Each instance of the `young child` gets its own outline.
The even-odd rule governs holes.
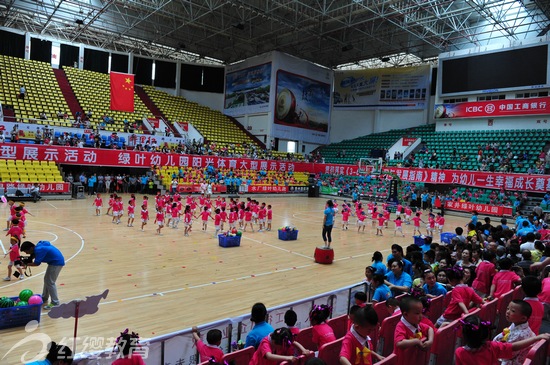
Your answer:
[[[506,320],[511,323],[510,327],[506,328],[492,340],[494,341],[506,343],[511,343],[536,336],[529,326],[528,321],[532,313],[532,308],[526,301],[520,300],[514,300],[508,304],[506,312]],[[523,349],[519,351],[514,351],[513,357],[502,361],[501,365],[522,365],[526,357],[529,349]]]
[[[148,210],[146,205],[142,205],[141,208],[141,231],[144,231],[144,227],[147,223],[149,219],[149,215]]]
[[[528,320],[529,326],[533,332],[537,335],[539,334],[540,328],[544,315],[545,310],[543,303],[540,302],[538,296],[542,290],[542,281],[538,277],[532,276],[527,276],[522,279],[521,286],[526,296],[525,295],[524,301],[528,303],[531,307],[532,311],[531,315]]]
[[[164,214],[161,207],[157,206],[156,215],[155,222],[156,220],[157,227],[156,231],[158,235],[161,235],[161,230],[164,226]]]
[[[367,302],[367,295],[365,292],[359,291],[354,294],[354,299],[355,305],[359,305],[357,306],[362,307],[366,306]]]
[[[193,216],[191,211],[191,207],[188,205],[186,205],[184,213],[184,236],[189,236],[190,231],[191,233],[192,220]]]
[[[445,217],[440,213],[437,213],[436,219],[435,220],[436,228],[438,233],[442,233],[444,228],[445,221]]]
[[[521,278],[517,274],[510,270],[513,265],[513,261],[509,258],[503,258],[498,263],[501,270],[497,273],[496,273],[493,279],[490,291],[489,298],[491,300],[499,297],[513,289],[515,285],[519,284],[521,282]]]
[[[472,301],[476,305],[480,305],[483,303],[483,299],[476,294],[472,288],[463,283],[464,274],[461,267],[455,266],[446,270],[447,277],[449,282],[454,288],[450,293],[451,299],[449,304],[442,315],[437,321],[435,325],[438,328],[458,318],[463,314],[469,313],[469,306]]]
[[[395,225],[394,238],[397,234],[398,231],[403,236],[401,237],[405,237],[405,234],[403,233],[402,222],[401,218],[399,215],[394,221]]]
[[[202,222],[202,230],[205,231],[207,230],[208,220],[209,217],[211,217],[211,215],[209,211],[207,206],[205,206],[200,214]]]
[[[116,194],[110,194],[108,204],[109,206],[107,211],[106,214],[107,216],[112,211],[115,200],[115,198]]]
[[[292,334],[288,328],[284,327],[277,329],[272,333],[264,338],[257,349],[249,363],[249,365],[276,365],[283,361],[294,362],[296,358],[295,354],[296,350],[305,355],[309,355],[310,351],[305,349],[301,344],[293,340]]]
[[[378,222],[376,230],[376,235],[379,236],[377,235],[383,236],[383,231],[385,219],[383,215],[383,214],[379,213],[378,216],[377,220]]]
[[[284,322],[293,335],[294,340],[300,331],[300,328],[296,327],[297,319],[297,313],[291,309],[290,309],[285,312],[284,318]]]
[[[219,231],[220,233],[221,225],[221,212],[219,208],[216,208],[215,211],[214,221],[215,231],[213,237],[213,238],[217,238]]]
[[[357,220],[358,232],[360,232],[362,227],[363,233],[365,229],[365,224],[366,214],[362,209],[361,211],[357,213]]]
[[[258,214],[258,221],[259,227],[258,232],[262,232],[266,229],[265,224],[265,220],[267,212],[266,206],[265,203],[262,203],[262,204],[257,214]]]
[[[226,222],[228,218],[228,214],[226,211],[226,207],[222,205],[220,214],[221,220],[221,225],[220,230],[223,231],[224,229],[225,222]]]
[[[460,347],[455,350],[455,365],[469,365],[473,364],[494,365],[499,365],[499,359],[510,359],[514,356],[514,352],[525,348],[533,344],[541,339],[547,340],[550,338],[550,334],[544,334],[516,342],[511,343],[507,343],[492,341],[487,341],[491,330],[491,323],[481,321],[478,316],[472,315],[461,321],[465,346]]]
[[[420,222],[425,223],[420,217],[421,214],[420,213],[416,213],[416,215],[412,218],[413,224],[413,237],[418,231],[418,235],[422,235],[422,233],[420,231]]]
[[[211,360],[221,364],[223,363],[223,359],[224,353],[219,347],[221,343],[222,337],[222,332],[217,329],[210,330],[207,332],[206,339],[208,344],[206,344],[201,340],[200,335],[198,329],[195,325],[192,329],[193,340],[194,341],[200,356],[200,362],[205,362]]]
[[[434,335],[434,330],[429,326],[422,322],[423,305],[420,299],[412,297],[404,297],[400,303],[400,307],[402,315],[401,320],[396,327],[394,337],[394,352],[397,356],[397,365],[414,364],[426,364],[429,357],[429,349],[433,343]]]
[[[351,211],[346,207],[344,207],[342,211],[342,230],[348,230],[349,219]]]
[[[178,206],[178,203],[175,202],[172,204],[171,211],[170,224],[168,224],[169,228],[170,226],[174,229],[178,229],[178,225],[180,220],[180,210]]]
[[[267,205],[267,216],[266,214],[267,229],[265,230],[270,231],[271,231],[272,227],[271,225],[272,223],[272,218],[273,214],[272,211],[272,207],[271,205]]]
[[[102,202],[101,194],[98,193],[96,196],[92,205],[96,206],[95,207],[95,210],[96,216],[100,216],[101,214],[101,209],[103,205],[103,200]]]
[[[119,354],[116,359],[111,365],[146,365],[141,355],[135,352],[137,347],[139,346],[139,335],[133,332],[129,333],[127,328],[125,331],[120,334],[116,341],[116,345],[119,349]]]
[[[353,323],[343,340],[340,352],[340,365],[369,365],[373,363],[373,359],[382,360],[383,358],[375,352],[370,336],[376,329],[378,321],[378,315],[371,305],[365,307],[356,309],[353,313],[352,318]]]
[[[11,281],[12,272],[12,268],[14,265],[19,273],[18,280],[24,280],[25,276],[21,267],[19,244],[20,242],[18,238],[13,235],[10,239],[10,248],[8,252],[3,256],[6,257],[9,253],[10,260],[7,267],[8,271],[7,277],[2,280],[7,281]]]
[[[20,223],[19,219],[15,218],[11,221],[11,225],[6,235],[6,236],[15,237],[18,239],[18,242],[21,242],[21,238],[25,236],[25,233],[23,227]]]
[[[410,222],[412,213],[412,209],[408,206],[407,205],[404,209],[405,215],[405,223],[408,225],[410,225]]]
[[[432,237],[433,237],[435,228],[435,216],[433,213],[429,213],[427,227],[426,225],[427,232],[427,236]]]
[[[135,214],[135,199],[133,200],[129,200],[127,211],[128,217],[127,227],[133,227],[134,218]]]
[[[490,292],[491,285],[493,278],[496,273],[496,268],[494,264],[495,259],[495,255],[492,251],[486,250],[483,253],[483,259],[481,263],[475,268],[476,277],[472,283],[472,287],[476,292],[479,296],[483,297],[487,296]]]
[[[317,305],[310,311],[309,316],[310,322],[313,327],[312,330],[312,341],[316,344],[318,349],[325,344],[336,340],[333,329],[325,322],[329,317],[331,313],[331,308],[326,305]]]
[[[389,288],[385,283],[385,279],[384,275],[379,274],[375,274],[372,279],[371,285],[375,290],[372,299],[373,303],[383,302],[391,297],[391,292]]]
[[[249,207],[246,207],[244,213],[244,226],[243,231],[246,231],[246,227],[249,226],[250,226],[252,232],[254,232],[253,223],[253,214]]]

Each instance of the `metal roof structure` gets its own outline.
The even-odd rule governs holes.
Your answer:
[[[229,64],[275,49],[330,68],[380,64],[395,66],[433,61],[441,53],[473,47],[513,42],[545,35],[550,28],[550,0],[303,0],[3,0],[0,4],[0,25],[58,39],[62,42],[81,43],[114,51],[189,62]]]

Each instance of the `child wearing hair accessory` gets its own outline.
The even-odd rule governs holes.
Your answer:
[[[330,342],[336,340],[333,329],[325,322],[329,317],[332,311],[331,307],[324,305],[317,305],[309,312],[309,317],[312,327],[312,341],[317,344],[317,348],[319,348],[323,345]]]
[[[376,329],[378,321],[378,315],[372,306],[370,305],[365,307],[356,309],[353,313],[352,318],[353,323],[343,340],[340,352],[340,365],[369,365],[373,363],[373,358],[379,361],[385,358],[375,352],[370,336]]]
[[[140,354],[136,353],[136,349],[139,345],[139,334],[132,332],[130,333],[127,328],[123,333],[122,331],[120,335],[115,341],[115,346],[118,346],[119,353],[116,360],[111,365],[145,365],[145,362]]]
[[[342,211],[342,230],[348,230],[349,220],[350,215],[351,213],[348,207],[346,206],[345,205]]]
[[[161,230],[164,226],[164,214],[161,207],[159,206],[157,206],[155,221],[156,221],[157,227],[156,231],[158,235],[161,235]]]
[[[297,360],[295,354],[297,350],[304,355],[309,355],[310,351],[306,349],[300,344],[293,340],[293,336],[290,330],[285,327],[277,329],[261,341],[259,346],[249,363],[249,365],[276,365],[283,361],[294,362]]]
[[[550,334],[543,334],[526,339],[517,342],[509,343],[493,341],[487,341],[492,327],[490,322],[481,321],[477,315],[471,315],[460,321],[462,325],[462,330],[465,346],[460,347],[455,350],[455,365],[469,365],[473,364],[494,365],[499,365],[499,359],[510,359],[514,356],[514,352],[525,348],[533,344],[542,339],[546,340],[550,339]]]
[[[189,236],[190,231],[191,233],[192,220],[193,216],[192,214],[191,207],[188,205],[186,205],[184,213],[184,236]]]
[[[113,208],[113,206],[115,199],[116,194],[110,194],[108,204],[109,205],[108,209],[106,213],[106,215],[109,215],[109,213]]]
[[[472,301],[476,305],[480,305],[483,303],[483,299],[476,294],[472,288],[463,283],[464,274],[461,267],[455,266],[446,270],[447,277],[449,282],[454,288],[448,295],[451,295],[451,300],[448,306],[435,325],[438,328],[450,322],[459,318],[463,314],[469,314],[469,309],[468,307]]]
[[[200,362],[212,361],[219,363],[223,363],[223,359],[224,353],[219,347],[221,343],[222,337],[222,332],[217,329],[213,329],[208,331],[206,337],[208,345],[201,340],[200,335],[198,329],[195,325],[192,329],[193,340],[194,341],[200,356]]]
[[[424,309],[421,299],[410,296],[402,299],[400,303],[400,307],[402,315],[400,322],[396,326],[394,337],[394,352],[397,356],[397,365],[414,364],[425,364],[429,356],[429,350],[433,342],[434,336],[434,330],[428,325],[422,322]]]

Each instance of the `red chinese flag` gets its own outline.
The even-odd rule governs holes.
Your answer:
[[[134,74],[127,74],[112,72],[110,74],[110,87],[111,91],[110,95],[111,99],[111,110],[130,112],[134,112]]]

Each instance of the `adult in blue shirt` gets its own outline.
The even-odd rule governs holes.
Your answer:
[[[392,258],[393,259],[402,261],[404,266],[404,271],[410,275],[411,276],[413,275],[413,271],[412,262],[404,258],[403,247],[397,244],[392,244],[391,248],[392,253],[387,257],[388,265],[389,268],[390,266]]]
[[[386,278],[385,284],[389,287],[392,293],[392,297],[395,297],[404,293],[408,292],[412,286],[412,277],[407,273],[403,271],[404,265],[402,260],[392,259],[390,262],[390,269],[391,271],[387,273]]]
[[[423,274],[425,284],[423,285],[423,289],[426,295],[430,298],[434,298],[440,295],[447,295],[447,289],[441,284],[437,282],[436,278],[435,273],[430,270],[424,273]]]
[[[271,334],[274,330],[270,324],[265,321],[267,316],[267,309],[263,303],[255,303],[252,308],[250,320],[254,323],[254,327],[248,334],[246,338],[245,344],[245,348],[253,345],[256,350],[260,343],[267,335]]]
[[[328,200],[326,204],[326,208],[324,211],[323,228],[322,232],[322,236],[325,246],[325,248],[329,248],[332,241],[331,233],[333,228],[335,211],[334,209],[334,205],[332,200]]]
[[[384,302],[392,296],[391,292],[388,286],[385,284],[384,275],[376,274],[373,277],[371,285],[375,288],[372,300],[373,303]]]
[[[64,257],[60,251],[48,241],[39,241],[36,245],[29,241],[26,241],[21,244],[20,250],[31,256],[33,261],[27,264],[27,266],[38,266],[44,262],[44,263],[48,264],[44,277],[44,284],[42,296],[43,302],[46,303],[51,295],[51,303],[44,306],[45,309],[49,309],[60,304],[56,286],[56,281],[65,263]]]
[[[48,346],[48,353],[44,360],[35,361],[25,364],[28,365],[68,365],[72,364],[73,360],[73,354],[70,348],[66,346],[62,345],[58,345],[54,342],[51,342]]]
[[[383,264],[383,256],[381,252],[377,251],[375,251],[373,255],[372,260],[373,264],[371,266],[375,268],[375,270],[374,275],[378,274],[385,275],[387,271],[387,268],[385,264]]]

